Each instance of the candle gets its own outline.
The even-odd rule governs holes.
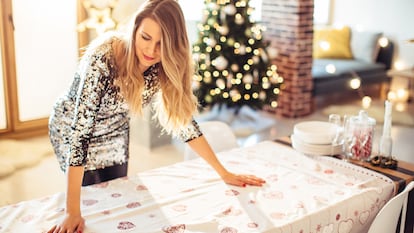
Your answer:
[[[392,155],[392,139],[391,135],[392,117],[392,104],[388,99],[385,103],[384,123],[383,128],[383,133],[381,137],[380,142],[379,152],[381,156],[387,157],[391,157]]]

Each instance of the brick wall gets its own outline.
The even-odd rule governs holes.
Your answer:
[[[313,104],[312,93],[313,83],[311,75],[312,61],[313,18],[313,8],[314,4],[313,0],[263,0],[262,13],[263,24],[266,28],[264,35],[264,39],[270,41],[270,46],[277,51],[277,56],[272,58],[272,63],[277,65],[278,69],[278,74],[284,78],[284,82],[279,100],[279,106],[277,113],[287,117],[293,118],[308,115],[313,112]]]

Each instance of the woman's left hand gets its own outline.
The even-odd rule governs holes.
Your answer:
[[[188,143],[192,150],[196,152],[199,155],[212,166],[221,177],[225,183],[232,185],[244,187],[247,185],[261,186],[266,182],[263,179],[250,174],[235,174],[230,172],[225,168],[222,165],[215,154],[203,135],[201,136],[189,141]]]
[[[266,183],[266,181],[254,175],[246,174],[234,174],[230,172],[228,172],[222,175],[222,179],[228,184],[232,185],[245,187],[246,185],[261,186],[265,183]]]

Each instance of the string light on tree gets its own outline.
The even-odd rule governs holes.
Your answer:
[[[249,0],[204,0],[205,8],[203,12],[202,22],[198,26],[198,40],[193,46],[194,58],[198,64],[199,76],[195,76],[194,81],[199,85],[193,85],[195,92],[203,106],[211,106],[215,104],[223,104],[229,107],[240,107],[246,105],[256,109],[269,108],[276,108],[278,95],[280,94],[280,87],[284,79],[277,74],[277,67],[271,65],[265,44],[262,40],[262,32],[264,28],[250,19],[253,9],[249,4]]]

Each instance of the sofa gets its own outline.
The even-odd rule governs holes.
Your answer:
[[[313,95],[316,97],[328,94],[349,93],[349,91],[353,91],[350,86],[350,80],[358,76],[361,84],[361,90],[366,89],[373,85],[381,85],[381,87],[389,82],[387,71],[391,66],[393,54],[393,43],[388,40],[388,45],[383,47],[379,45],[379,40],[382,36],[382,32],[362,31],[355,30],[349,27],[335,28],[315,28],[314,32],[312,73],[313,81]]]

